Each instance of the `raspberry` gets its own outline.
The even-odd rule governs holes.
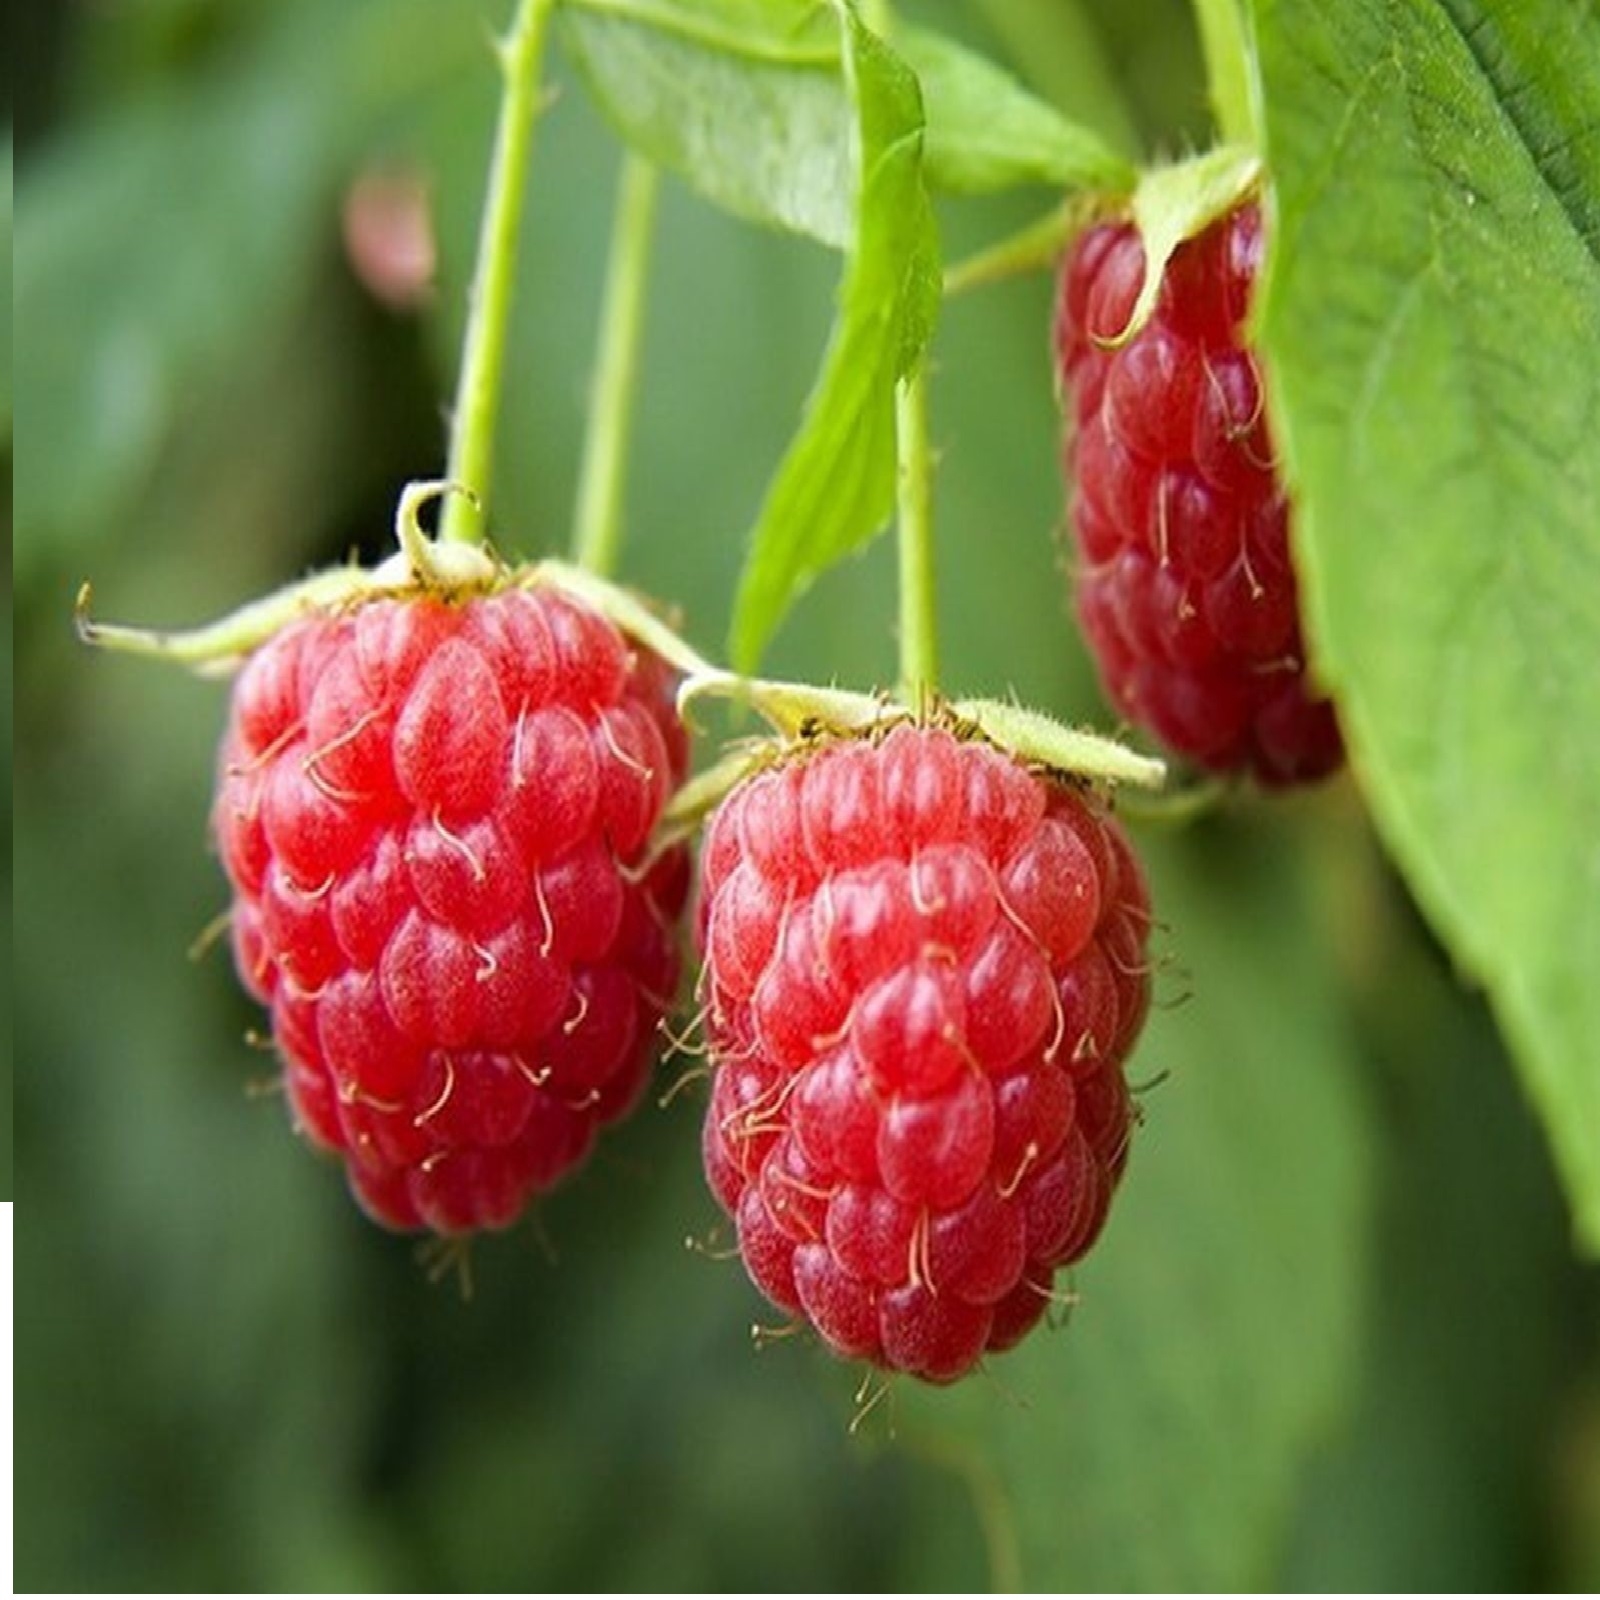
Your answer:
[[[1144,273],[1144,247],[1132,224],[1102,224],[1083,234],[1062,273],[1055,334],[1058,383],[1074,407],[1066,462],[1075,484],[1071,511],[1077,549],[1077,607],[1106,691],[1119,712],[1201,766],[1224,772],[1247,771],[1271,787],[1314,780],[1342,763],[1342,744],[1331,705],[1310,691],[1288,540],[1289,504],[1275,467],[1257,361],[1242,336],[1261,253],[1259,210],[1252,203],[1235,211],[1173,253],[1150,321],[1123,346],[1111,346],[1129,321]]]
[[[903,722],[879,740],[847,740],[809,749],[747,780],[725,800],[705,839],[700,907],[709,1034],[717,1070],[702,1143],[709,1186],[736,1226],[745,1267],[768,1300],[808,1321],[835,1352],[945,1383],[1019,1340],[1045,1311],[1056,1269],[1081,1257],[1097,1237],[1125,1160],[1132,1108],[1121,1066],[1146,1016],[1149,905],[1143,874],[1121,830],[1098,800],[1068,784],[1040,777],[989,745]]]
[[[688,860],[680,847],[644,869],[648,836],[688,754],[665,666],[584,605],[544,588],[510,589],[463,601],[383,598],[291,623],[251,656],[235,685],[212,825],[234,893],[231,924],[236,963],[245,986],[269,1009],[295,1120],[314,1143],[342,1155],[358,1202],[384,1225],[450,1234],[505,1226],[587,1154],[598,1128],[627,1112],[644,1087],[654,1029],[678,982],[674,924],[688,892]]]

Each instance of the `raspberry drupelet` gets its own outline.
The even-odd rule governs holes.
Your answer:
[[[1066,462],[1071,480],[1077,610],[1106,691],[1117,711],[1196,764],[1218,772],[1246,772],[1268,787],[1312,781],[1339,767],[1344,751],[1331,704],[1309,686],[1288,531],[1291,510],[1268,431],[1260,369],[1245,337],[1245,322],[1261,259],[1260,209],[1248,203],[1177,249],[1167,266],[1151,318],[1120,346],[1143,280],[1146,254],[1131,223],[1104,223],[1083,234],[1062,270],[1055,331],[1057,384],[1069,411]]]
[[[681,846],[647,864],[650,831],[687,763],[686,737],[673,708],[669,669],[582,603],[544,588],[509,588],[467,599],[379,598],[291,623],[250,656],[237,682],[221,754],[213,828],[234,894],[231,937],[242,982],[268,1008],[294,1118],[313,1143],[342,1156],[360,1205],[384,1225],[450,1235],[505,1226],[585,1157],[599,1128],[626,1113],[641,1094],[652,1059],[656,1026],[678,985],[677,921],[688,891],[688,856]]]
[[[986,743],[905,721],[883,735],[805,748],[736,788],[713,819],[704,847],[700,912],[714,1084],[702,1145],[710,1188],[733,1220],[748,1273],[770,1302],[810,1323],[835,1352],[940,1383],[960,1378],[986,1353],[1013,1346],[1047,1309],[1057,1269],[1080,1258],[1097,1238],[1126,1158],[1132,1109],[1122,1067],[1147,1015],[1149,902],[1143,874],[1119,826],[1089,791],[1038,774]]]

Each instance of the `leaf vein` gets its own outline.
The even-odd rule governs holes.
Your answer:
[[[1538,104],[1530,83],[1512,80],[1502,53],[1496,52],[1488,14],[1471,15],[1472,0],[1437,0],[1440,12],[1471,55],[1542,185],[1551,194],[1591,260],[1600,268],[1600,231],[1589,223],[1582,200],[1583,177],[1572,164],[1558,158],[1568,153],[1583,133],[1592,138],[1600,133],[1600,120],[1580,130],[1565,129],[1561,138],[1544,138],[1530,107]]]

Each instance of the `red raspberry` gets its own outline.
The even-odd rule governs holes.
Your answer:
[[[1132,224],[1102,224],[1083,234],[1062,273],[1055,334],[1058,382],[1074,406],[1067,461],[1075,485],[1071,513],[1078,551],[1077,609],[1109,697],[1119,712],[1198,764],[1219,771],[1250,771],[1267,786],[1309,781],[1336,769],[1344,755],[1331,704],[1309,689],[1288,535],[1289,508],[1268,432],[1259,367],[1242,331],[1262,251],[1259,212],[1254,204],[1241,208],[1174,252],[1150,321],[1123,346],[1110,346],[1128,324],[1144,273],[1144,247]]]
[[[688,755],[666,668],[587,607],[547,589],[511,589],[462,602],[384,598],[289,625],[248,660],[234,692],[212,822],[235,894],[231,933],[242,981],[268,1007],[296,1121],[315,1143],[343,1155],[357,1200],[382,1224],[449,1234],[503,1226],[586,1155],[598,1127],[630,1109],[646,1081],[654,1029],[678,982],[674,924],[687,894],[688,858],[680,847],[642,871],[649,834]]]
[[[701,910],[710,1036],[717,1069],[702,1143],[709,1185],[735,1224],[749,1275],[774,1304],[809,1321],[836,1352],[945,1383],[1020,1339],[1045,1310],[1056,1269],[1081,1257],[1097,1236],[1125,1160],[1131,1105],[1121,1066],[1146,1016],[1148,900],[1143,875],[1120,828],[1094,797],[1036,774],[988,745],[904,722],[880,739],[830,743],[753,777],[728,797],[709,829],[703,857]]]

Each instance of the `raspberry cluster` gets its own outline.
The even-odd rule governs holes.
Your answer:
[[[688,757],[666,667],[585,606],[545,588],[510,589],[461,601],[383,598],[294,622],[253,654],[236,682],[212,825],[234,893],[231,926],[237,966],[245,984],[268,1008],[295,1118],[313,1142],[343,1155],[356,1197],[379,1222],[447,1234],[504,1226],[586,1155],[598,1128],[631,1108],[648,1074],[655,1026],[677,989],[675,923],[688,892],[687,851],[676,848],[644,870],[648,836]]]
[[[805,1318],[836,1352],[946,1383],[1021,1338],[1046,1310],[1056,1269],[1081,1257],[1099,1233],[1126,1157],[1132,1107],[1121,1066],[1147,1015],[1149,902],[1141,870],[1117,823],[1089,792],[1040,776],[985,743],[903,722],[883,736],[808,747],[744,783],[723,803],[705,839],[700,910],[715,1083],[702,1139],[709,1185],[737,1227],[741,1255],[755,1283],[776,1306]]]
[[[1072,479],[1079,615],[1111,702],[1133,723],[1149,728],[1171,749],[1214,771],[1248,771],[1265,785],[1284,785],[1322,777],[1342,762],[1342,745],[1331,705],[1310,690],[1288,539],[1289,507],[1269,436],[1258,364],[1244,338],[1244,324],[1262,253],[1259,208],[1247,204],[1177,249],[1168,264],[1153,315],[1137,334],[1120,346],[1143,280],[1146,256],[1137,230],[1129,223],[1105,223],[1082,234],[1062,273],[1055,336],[1058,385],[1072,407],[1066,463]]]

